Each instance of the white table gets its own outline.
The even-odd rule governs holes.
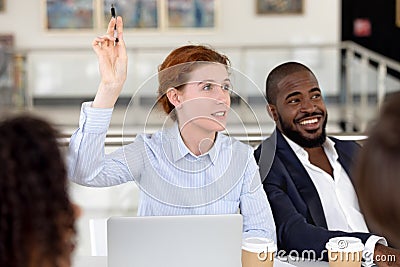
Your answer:
[[[107,267],[107,257],[103,256],[75,256],[73,260],[73,262],[72,267]],[[330,265],[326,262],[311,261],[305,260],[299,260],[289,259],[288,261],[289,263],[298,267],[327,267]],[[274,263],[275,267],[279,267],[280,264],[275,264]],[[283,260],[284,262],[286,261],[287,263],[287,260]]]

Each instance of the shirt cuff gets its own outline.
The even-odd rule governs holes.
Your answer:
[[[362,266],[366,266],[367,267],[371,266],[375,266],[374,261],[374,255],[375,245],[378,243],[382,244],[386,246],[388,245],[386,240],[385,238],[373,235],[371,235],[367,240],[365,243],[365,246],[363,252],[363,262]]]
[[[79,125],[83,132],[90,133],[102,133],[107,132],[112,116],[113,108],[92,108],[92,102],[85,102],[82,104]]]

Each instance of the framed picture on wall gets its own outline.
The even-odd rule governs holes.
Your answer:
[[[259,14],[302,14],[303,12],[303,0],[256,0],[256,13]]]
[[[114,4],[117,16],[122,16],[124,23],[124,28],[129,29],[129,28],[138,29],[157,29],[159,26],[159,9],[157,0],[126,0],[122,1],[110,0],[103,0],[103,24],[106,28],[111,16],[110,10],[111,8],[111,4]]]
[[[44,3],[45,25],[45,29],[53,31],[91,30],[100,32],[106,28],[111,17],[111,5],[114,5],[117,16],[122,16],[124,23],[124,28],[128,30],[133,29],[156,30],[166,31],[177,29],[213,29],[216,25],[216,10],[217,0],[42,0]]]
[[[46,26],[47,30],[71,30],[78,29],[82,30],[89,29],[93,29],[95,26],[95,16],[94,9],[95,5],[94,0],[45,0]]]
[[[215,20],[215,15],[216,5],[215,0],[166,0],[167,7],[167,28],[192,28],[205,29],[214,28],[216,23]]]

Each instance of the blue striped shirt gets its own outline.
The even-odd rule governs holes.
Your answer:
[[[99,187],[116,185],[134,180],[141,190],[138,213],[139,216],[160,215],[230,214],[240,212],[243,217],[243,229],[244,237],[256,236],[270,238],[276,242],[276,235],[272,212],[265,193],[262,187],[258,167],[253,157],[253,148],[231,137],[218,133],[214,144],[208,152],[199,156],[194,155],[186,146],[181,137],[177,123],[152,134],[139,134],[133,142],[118,149],[110,154],[105,155],[104,144],[106,135],[112,115],[112,109],[99,109],[90,107],[90,103],[83,103],[78,130],[73,135],[70,142],[68,165],[69,176],[71,180],[82,185]]]

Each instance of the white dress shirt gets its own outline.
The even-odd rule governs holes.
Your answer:
[[[360,210],[357,196],[353,185],[347,173],[338,160],[338,155],[333,141],[327,137],[323,145],[323,148],[333,170],[333,177],[322,169],[312,164],[309,160],[309,156],[306,150],[285,136],[284,137],[303,165],[310,177],[318,193],[323,209],[327,224],[328,230],[333,230],[348,232],[369,232],[363,215]],[[365,244],[363,255],[369,255],[365,260],[364,266],[372,265],[372,261],[375,244],[378,242],[387,245],[385,238],[372,235]]]

